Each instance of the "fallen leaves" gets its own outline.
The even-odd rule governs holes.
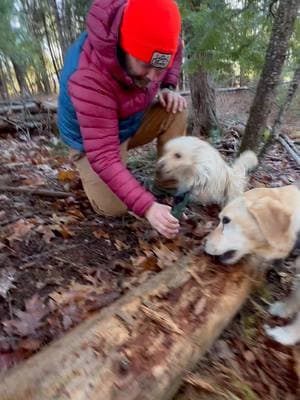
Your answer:
[[[23,240],[26,235],[31,231],[34,226],[35,225],[31,223],[24,219],[21,219],[16,222],[12,224],[8,227],[10,232],[10,234],[7,238],[8,241],[11,247],[13,241],[18,240]]]
[[[15,288],[14,284],[13,283],[15,279],[16,271],[16,269],[11,267],[7,267],[9,268],[4,268],[0,270],[0,295],[4,298],[6,298],[8,293],[10,289]]]
[[[69,329],[70,327],[86,318],[89,313],[100,309],[108,305],[114,301],[120,296],[120,292],[117,290],[105,290],[104,287],[91,285],[84,285],[73,282],[72,283],[67,290],[53,292],[50,296],[54,303],[51,304],[51,309],[57,313],[61,318],[63,326],[65,330]]]
[[[5,332],[11,335],[16,335],[22,337],[27,337],[31,335],[36,335],[37,329],[41,327],[42,323],[42,319],[47,315],[48,311],[47,307],[46,307],[38,296],[39,295],[35,295],[30,299],[25,302],[25,311],[17,310],[14,313],[17,318],[16,319],[8,320],[3,322]]]
[[[58,291],[51,293],[49,297],[55,301],[57,305],[62,306],[72,303],[76,303],[80,305],[80,304],[85,302],[88,298],[95,295],[99,295],[103,293],[103,288],[99,287],[96,287],[92,285],[85,285],[77,283],[73,281],[67,290]]]
[[[55,238],[56,236],[54,232],[55,229],[50,225],[39,225],[36,230],[36,232],[41,233],[45,242],[48,244],[52,241],[51,240]]]
[[[66,182],[74,180],[77,178],[78,174],[75,170],[61,170],[58,172],[57,179],[61,182]]]
[[[94,237],[96,237],[98,239],[109,239],[109,235],[108,233],[103,231],[103,230],[100,229],[93,232]]]

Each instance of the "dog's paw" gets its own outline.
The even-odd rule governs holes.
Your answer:
[[[297,332],[289,327],[278,327],[272,328],[267,325],[264,326],[264,327],[266,334],[272,338],[274,340],[282,344],[283,345],[292,346],[290,345],[295,345],[300,339],[300,337],[299,332]]]
[[[276,302],[270,305],[269,312],[271,315],[283,318],[285,318],[289,317],[289,311],[284,302]]]

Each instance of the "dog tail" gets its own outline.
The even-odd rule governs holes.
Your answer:
[[[232,167],[236,171],[242,171],[245,173],[255,168],[258,164],[258,159],[256,155],[253,151],[249,150],[247,150],[240,154],[240,155],[235,161]]]

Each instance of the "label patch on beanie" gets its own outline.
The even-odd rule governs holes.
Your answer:
[[[171,58],[171,54],[167,54],[158,52],[154,52],[152,56],[151,62],[150,62],[153,67],[158,68],[165,68],[169,65]]]

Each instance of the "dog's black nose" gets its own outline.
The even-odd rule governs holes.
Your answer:
[[[234,256],[235,256],[236,252],[235,250],[231,250],[217,256],[216,257],[218,261],[224,264],[225,264],[229,263]]]

